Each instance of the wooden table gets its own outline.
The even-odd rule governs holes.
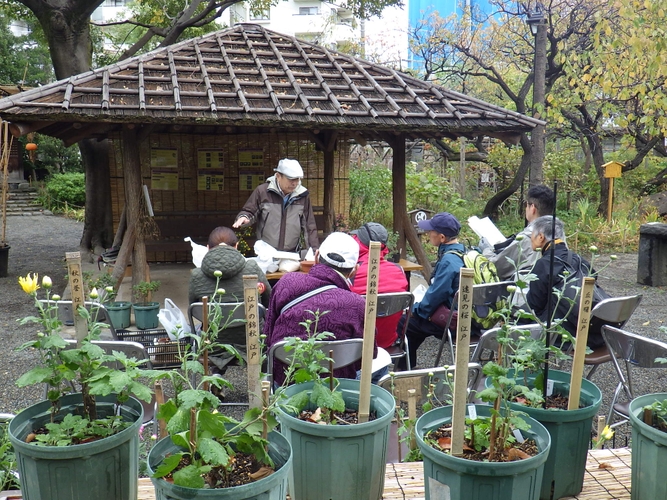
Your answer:
[[[416,263],[411,262],[405,259],[401,259],[398,264],[402,267],[406,275],[406,277],[410,282],[411,272],[414,271],[419,271],[423,270],[423,266]],[[266,276],[269,281],[276,281],[288,273],[280,271],[276,271],[278,272],[266,273]],[[297,272],[302,272],[300,271],[294,271]]]

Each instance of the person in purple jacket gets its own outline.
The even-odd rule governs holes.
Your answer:
[[[336,231],[327,237],[316,252],[315,257],[316,263],[307,274],[295,272],[284,275],[277,283],[273,289],[269,306],[266,314],[264,331],[268,348],[287,337],[307,338],[306,329],[301,323],[314,317],[310,311],[324,313],[319,317],[318,332],[332,332],[338,341],[353,338],[363,338],[365,307],[365,299],[350,290],[349,278],[356,272],[359,253],[359,246],[351,236]],[[360,363],[334,371],[334,377],[356,379],[356,371],[361,367]],[[279,385],[283,383],[285,365],[276,361],[274,368],[274,383]]]

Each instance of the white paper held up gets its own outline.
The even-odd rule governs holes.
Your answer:
[[[471,229],[481,238],[485,238],[491,245],[495,245],[499,243],[503,242],[507,239],[487,216],[480,220],[477,216],[473,216],[468,219],[468,223]]]

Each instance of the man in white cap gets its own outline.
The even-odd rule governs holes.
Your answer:
[[[234,228],[256,223],[256,238],[264,241],[279,251],[297,252],[312,247],[315,251],[319,246],[317,228],[308,191],[300,182],[303,175],[303,170],[298,161],[291,159],[281,159],[275,171],[275,175],[268,178],[266,182],[255,189],[239,213],[233,225]],[[302,234],[306,245],[302,248],[301,242]]]
[[[309,320],[315,320],[313,312],[318,311],[317,332],[331,332],[335,336],[329,340],[340,340],[363,337],[365,306],[365,299],[350,290],[349,278],[356,272],[359,253],[359,246],[351,236],[335,231],[325,239],[315,255],[316,263],[308,274],[300,273],[288,273],[279,280],[273,289],[269,307],[266,314],[264,331],[268,348],[287,337],[308,338],[309,333],[303,323]],[[334,371],[334,377],[355,378],[361,363]],[[274,371],[274,382],[281,384],[284,379],[284,366],[277,361]],[[314,333],[314,323],[309,334]]]

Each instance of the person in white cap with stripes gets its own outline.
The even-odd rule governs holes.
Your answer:
[[[255,189],[237,216],[232,227],[237,228],[251,224],[256,224],[256,236],[279,251],[299,252],[310,247],[316,250],[319,246],[316,224],[308,190],[301,184],[303,169],[297,160],[289,159],[281,159],[275,171],[275,175],[268,178],[266,182]]]

